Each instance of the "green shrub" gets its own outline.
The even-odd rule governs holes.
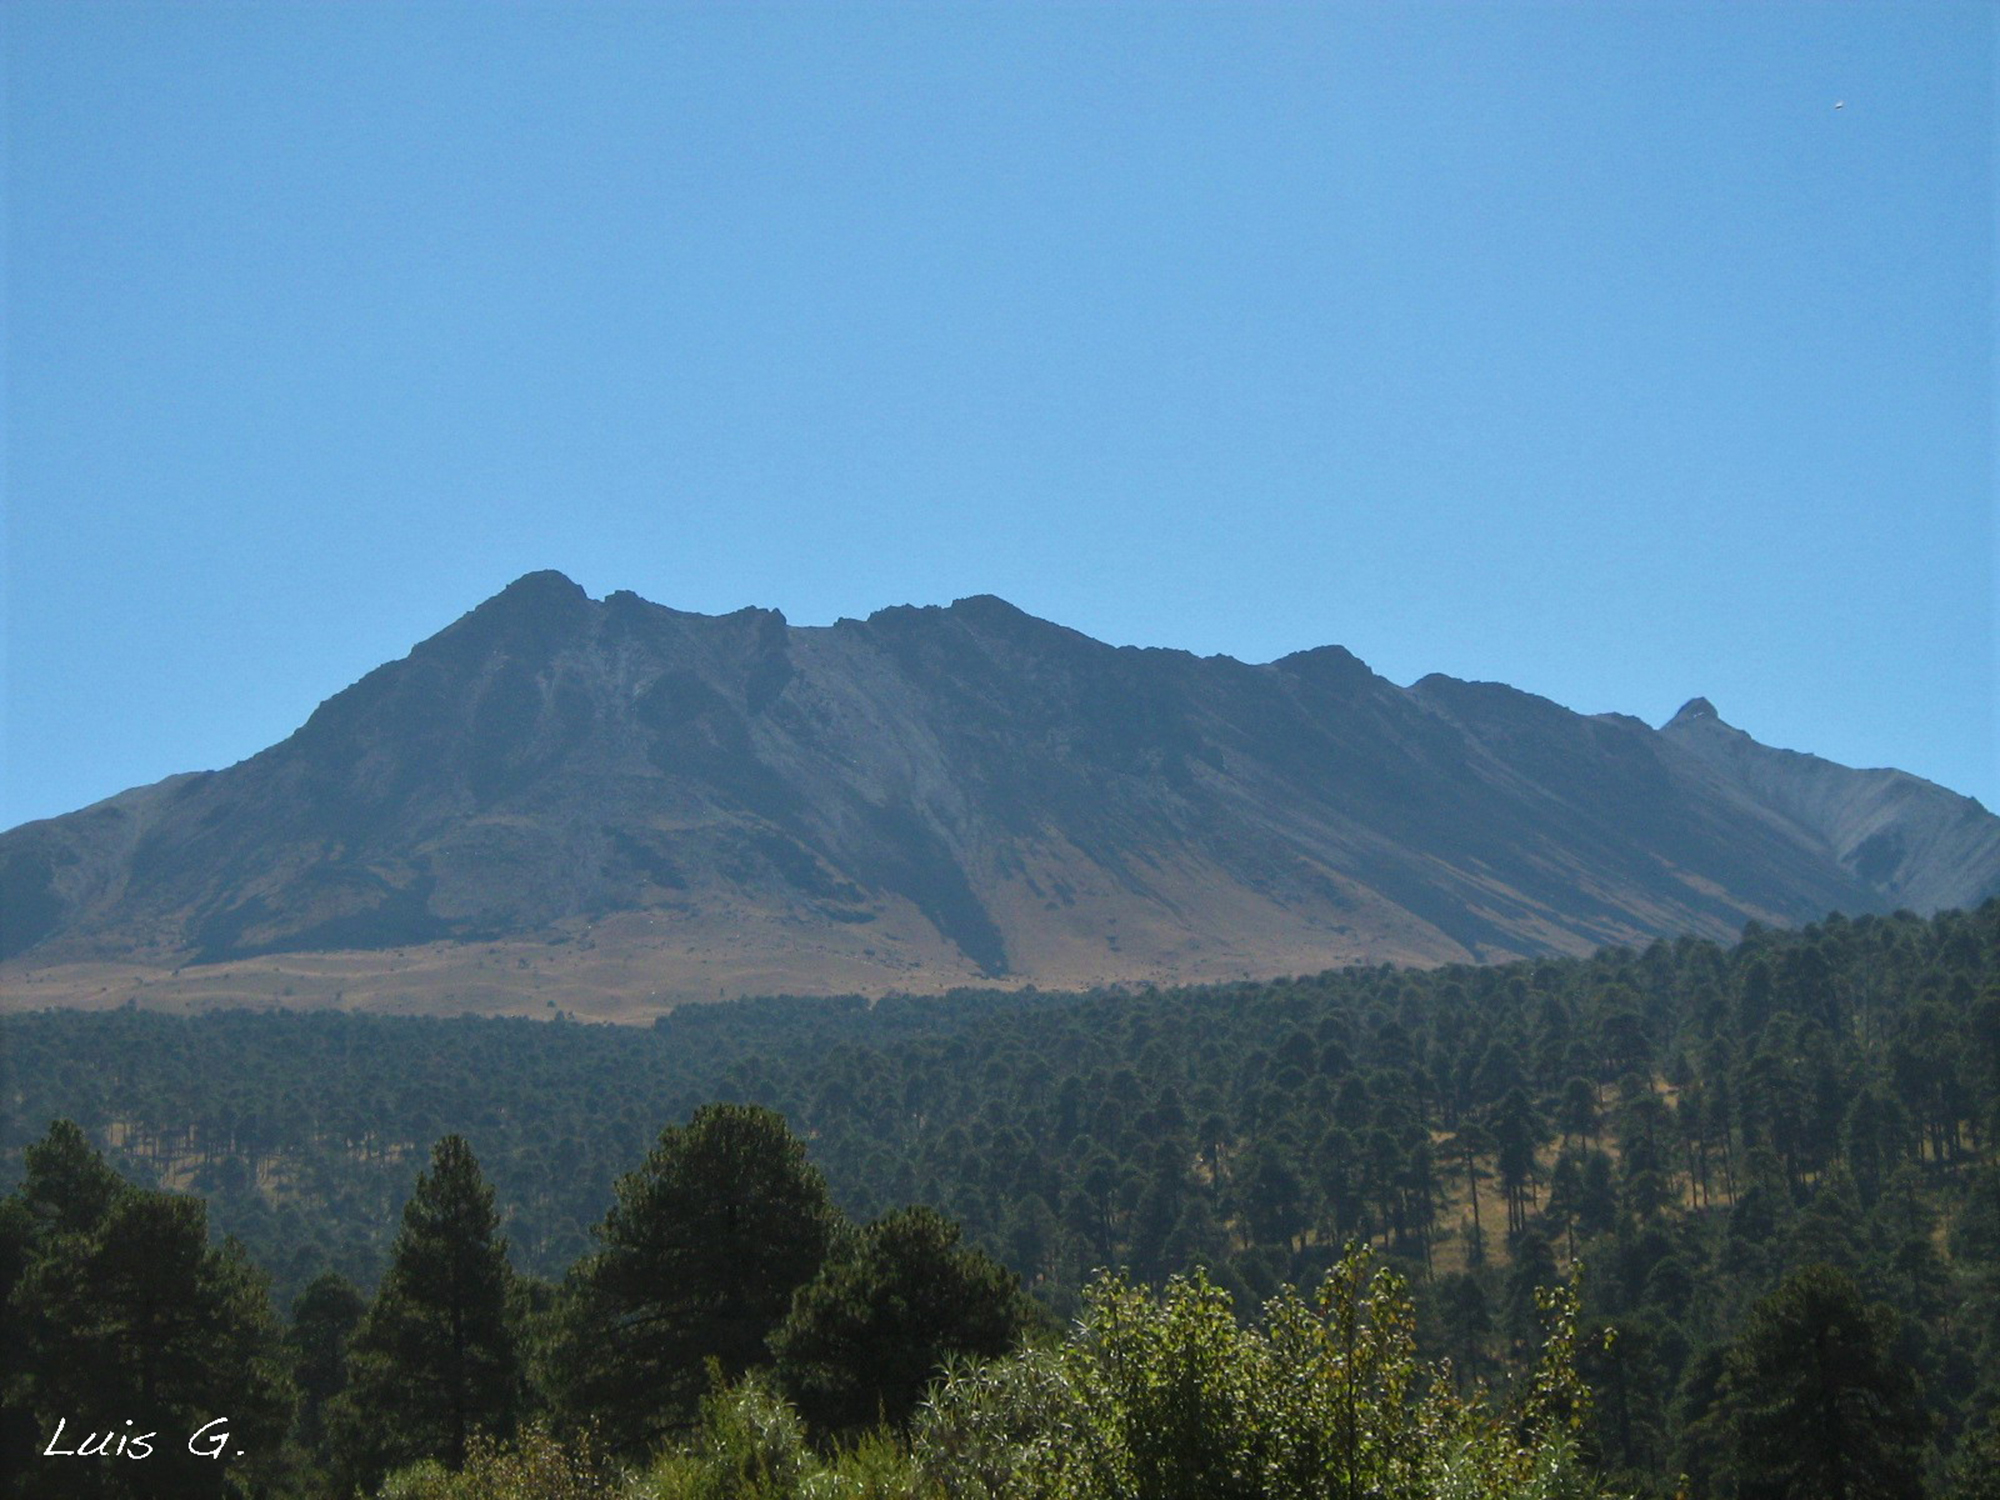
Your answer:
[[[912,1432],[918,1470],[949,1500],[1408,1500],[1567,1500],[1597,1493],[1576,1444],[1588,1397],[1574,1371],[1574,1302],[1566,1292],[1546,1299],[1549,1338],[1542,1361],[1514,1411],[1492,1411],[1483,1395],[1462,1399],[1445,1371],[1424,1371],[1415,1358],[1410,1300],[1401,1278],[1353,1253],[1336,1266],[1311,1303],[1288,1289],[1267,1304],[1261,1327],[1237,1327],[1228,1295],[1199,1275],[1171,1280],[1159,1296],[1112,1277],[1091,1287],[1078,1333],[1057,1350],[1026,1352],[981,1368],[959,1367],[920,1415]]]
[[[813,1463],[802,1420],[791,1406],[755,1374],[730,1387],[719,1387],[702,1401],[700,1426],[692,1443],[657,1460],[643,1485],[644,1492],[658,1500],[795,1500]]]
[[[798,1414],[756,1375],[708,1397],[695,1439],[657,1461],[639,1488],[647,1500],[1363,1500],[1591,1500],[1600,1490],[1578,1447],[1589,1399],[1575,1371],[1575,1303],[1566,1291],[1541,1298],[1548,1335],[1541,1361],[1514,1401],[1499,1407],[1481,1391],[1462,1398],[1448,1372],[1416,1361],[1409,1296],[1401,1278],[1354,1253],[1339,1263],[1310,1302],[1288,1288],[1270,1301],[1256,1327],[1238,1326],[1229,1295],[1202,1277],[1174,1278],[1159,1295],[1113,1276],[1088,1290],[1085,1316],[1068,1341],[981,1364],[959,1361],[915,1417],[908,1446],[882,1428],[830,1456],[814,1452]]]
[[[572,1445],[557,1440],[543,1426],[531,1426],[510,1442],[501,1443],[481,1434],[470,1439],[465,1467],[456,1474],[432,1459],[390,1474],[378,1492],[379,1500],[618,1500],[627,1493],[623,1482],[603,1465],[588,1436]]]

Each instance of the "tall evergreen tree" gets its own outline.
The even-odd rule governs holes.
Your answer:
[[[766,1341],[789,1311],[795,1291],[815,1275],[843,1227],[821,1177],[779,1114],[756,1106],[717,1104],[698,1109],[685,1127],[669,1127],[641,1166],[618,1182],[614,1205],[597,1231],[602,1248],[575,1269],[565,1290],[548,1372],[560,1406],[574,1421],[595,1420],[617,1448],[643,1448],[692,1421],[712,1359],[728,1379],[770,1361]]]
[[[15,1351],[15,1364],[25,1364],[29,1320],[25,1309],[17,1309],[13,1297],[28,1271],[36,1237],[33,1219],[18,1192],[0,1200],[0,1349]],[[0,1496],[17,1493],[16,1476],[36,1448],[34,1414],[29,1404],[33,1391],[24,1371],[0,1365]]]
[[[994,1358],[1007,1352],[1029,1320],[1030,1309],[1014,1276],[984,1254],[960,1245],[961,1227],[928,1207],[910,1207],[883,1217],[857,1237],[851,1250],[830,1258],[796,1296],[791,1313],[771,1339],[780,1384],[809,1422],[823,1431],[854,1430],[881,1420],[904,1423],[950,1355]]]
[[[1914,1375],[1892,1354],[1896,1319],[1890,1308],[1868,1306],[1848,1277],[1824,1265],[1798,1272],[1754,1308],[1725,1361],[1720,1401],[1728,1416],[1732,1452],[1742,1500],[1917,1500],[1921,1495],[1922,1420]]]
[[[104,1161],[73,1120],[56,1119],[42,1139],[29,1146],[24,1153],[24,1177],[16,1196],[33,1221],[35,1233],[44,1238],[57,1234],[87,1232],[99,1227],[116,1198],[131,1189]]]
[[[1433,1296],[1443,1353],[1449,1357],[1453,1376],[1461,1389],[1486,1378],[1493,1362],[1488,1347],[1493,1334],[1494,1320],[1490,1299],[1479,1276],[1468,1271],[1445,1274],[1433,1283]]]
[[[290,1409],[267,1282],[233,1242],[211,1246],[205,1207],[199,1200],[130,1187],[109,1170],[74,1125],[62,1120],[28,1154],[28,1175],[5,1215],[10,1253],[9,1346],[0,1369],[13,1424],[26,1414],[39,1456],[6,1475],[10,1493],[28,1497],[218,1497],[238,1493],[267,1479],[278,1460]],[[133,1448],[150,1432],[149,1453],[140,1463],[82,1457],[97,1435]],[[189,1437],[217,1418],[227,1418],[227,1436],[213,1459],[190,1451]]]
[[[516,1339],[508,1314],[511,1274],[492,1194],[465,1139],[454,1135],[440,1140],[404,1211],[389,1270],[350,1343],[348,1388],[333,1401],[328,1421],[346,1474],[368,1484],[390,1469],[430,1457],[460,1468],[474,1432],[505,1435],[514,1426],[520,1385]]]
[[[295,1427],[300,1444],[307,1452],[317,1454],[325,1445],[325,1406],[346,1388],[348,1345],[367,1308],[366,1300],[345,1277],[329,1270],[315,1279],[294,1303],[291,1329],[286,1337],[300,1400]]]

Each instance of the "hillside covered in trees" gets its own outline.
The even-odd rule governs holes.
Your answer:
[[[10,1362],[0,1377],[0,1492],[19,1497],[379,1496],[381,1500],[670,1500],[847,1496],[1105,1500],[1124,1495],[1439,1496],[1595,1495],[1600,1488],[1579,1439],[1590,1400],[1575,1371],[1574,1297],[1550,1290],[1544,1353],[1504,1406],[1460,1394],[1447,1369],[1419,1367],[1404,1280],[1352,1252],[1307,1300],[1287,1288],[1247,1327],[1205,1277],[1171,1278],[1162,1295],[1099,1275],[1068,1339],[1048,1338],[1009,1273],[958,1243],[957,1226],[918,1206],[859,1228],[842,1221],[800,1144],[770,1110],[721,1104],[700,1110],[620,1182],[596,1251],[554,1289],[515,1278],[480,1167],[460,1136],[441,1139],[404,1210],[388,1268],[372,1301],[331,1273],[312,1283],[282,1338],[260,1278],[234,1245],[207,1248],[200,1201],[120,1183],[67,1120],[27,1150],[22,1187],[0,1203],[0,1264]],[[1875,1446],[1908,1473],[1913,1449]]]
[[[140,1012],[25,1015],[2,1025],[8,1159],[54,1150],[49,1122],[63,1117],[133,1180],[205,1195],[211,1220],[247,1249],[188,1248],[218,1297],[254,1300],[262,1266],[296,1320],[316,1308],[356,1331],[339,1369],[398,1362],[386,1314],[425,1193],[455,1178],[506,1240],[504,1318],[517,1331],[507,1428],[550,1413],[563,1463],[563,1420],[623,1421],[580,1351],[608,1348],[591,1299],[662,1153],[727,1103],[781,1113],[826,1197],[793,1204],[784,1221],[829,1226],[732,1354],[710,1334],[658,1351],[651,1382],[691,1426],[626,1437],[714,1458],[736,1424],[800,1422],[804,1439],[857,1429],[853,1397],[801,1376],[812,1342],[775,1333],[815,1299],[791,1292],[827,1275],[817,1306],[863,1323],[902,1255],[979,1255],[1014,1271],[1041,1310],[1003,1298],[972,1358],[1047,1323],[1084,1329],[1002,1374],[1010,1411],[1054,1412],[1110,1345],[1106,1308],[1128,1307],[1123,1328],[1209,1327],[1211,1370],[1243,1373],[1213,1409],[1243,1419],[1244,1489],[1215,1481],[1184,1494],[1271,1494],[1285,1459],[1262,1446],[1271,1351],[1303,1328],[1282,1288],[1348,1285],[1322,1312],[1355,1307],[1407,1285],[1411,1362],[1450,1361],[1435,1401],[1502,1389],[1517,1438],[1549,1333],[1536,1293],[1570,1284],[1578,1300],[1567,1375],[1590,1386],[1537,1440],[1572,1432],[1577,1473],[1635,1494],[1740,1496],[1839,1493],[1796,1462],[1805,1381],[1859,1393],[1866,1443],[1836,1451],[1858,1494],[1988,1494],[2000,1368],[2000,902],[1970,913],[1829,920],[1792,933],[1751,929],[1733,948],[1692,940],[1495,968],[1349,970],[1269,984],[1066,996],[978,994],[874,1003],[772,1001],[682,1009],[650,1029],[242,1013],[188,1020]],[[1131,1472],[1051,1479],[1045,1493],[1132,1493]],[[45,1227],[10,1229],[20,1265],[55,1265]],[[1346,1246],[1370,1251],[1395,1282],[1357,1283]],[[441,1458],[528,1462],[475,1444],[468,1430]],[[272,1389],[305,1391],[307,1378],[279,1351]],[[700,1405],[712,1356],[729,1394]],[[294,1402],[287,1441],[312,1450]],[[103,1210],[66,1233],[108,1234]],[[1155,1351],[1200,1343],[1185,1329]]]

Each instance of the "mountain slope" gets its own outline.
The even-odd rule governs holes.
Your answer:
[[[1996,892],[1995,871],[2000,868],[2000,822],[1976,801],[1899,770],[1856,770],[1807,754],[1768,747],[1723,721],[1705,698],[1691,700],[1663,727],[1662,734],[1804,832],[1824,854],[1893,904],[1927,913],[1946,908],[1971,907]]]
[[[394,1000],[483,1009],[594,1001],[628,1013],[717,992],[930,989],[979,979],[1062,985],[1294,972],[1344,962],[1485,960],[1686,931],[1725,936],[1745,922],[1973,899],[2000,886],[2000,822],[1971,802],[1897,773],[1854,772],[1716,735],[1684,714],[1662,733],[1620,716],[1587,718],[1513,689],[1434,677],[1403,690],[1335,647],[1263,665],[1104,645],[985,597],[800,630],[766,609],[699,617],[618,593],[596,602],[558,573],[532,574],[323,705],[290,739],[226,771],[181,777],[0,836],[0,945],[13,1004],[183,998]]]

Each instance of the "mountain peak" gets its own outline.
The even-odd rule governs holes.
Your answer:
[[[1026,617],[1026,612],[1000,596],[988,593],[981,593],[967,596],[955,600],[950,608],[966,611],[1003,614]]]
[[[415,649],[418,653],[474,656],[503,646],[543,650],[570,633],[594,606],[583,588],[556,570],[542,570],[523,575]]]
[[[1720,716],[1712,703],[1704,697],[1697,696],[1686,702],[1668,722],[1665,727],[1706,720],[1721,723]]]
[[[489,603],[504,601],[519,605],[563,604],[588,599],[586,590],[558,570],[546,569],[527,573],[506,586]]]
[[[946,610],[947,614],[962,622],[994,630],[1013,632],[1036,628],[1063,628],[1032,615],[999,596],[991,594],[978,594],[957,599]]]
[[[1337,645],[1327,645],[1291,653],[1272,664],[1278,670],[1299,679],[1317,683],[1352,687],[1367,683],[1375,678],[1373,671],[1349,650]]]

